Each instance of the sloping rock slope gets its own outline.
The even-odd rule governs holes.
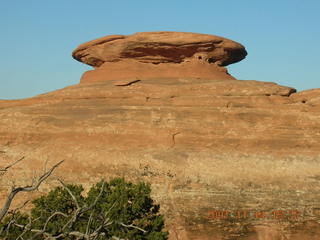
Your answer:
[[[161,33],[141,33],[130,36],[114,36],[98,39],[82,45],[72,53],[75,58],[96,67],[88,76],[86,72],[80,84],[30,98],[21,100],[0,101],[0,149],[1,165],[25,156],[24,162],[16,166],[5,179],[1,179],[2,197],[13,179],[18,184],[28,183],[31,176],[41,173],[46,161],[49,165],[63,159],[67,160],[40,190],[45,192],[57,183],[56,178],[60,178],[67,182],[81,183],[87,186],[103,178],[107,179],[118,176],[134,181],[146,181],[152,184],[154,198],[161,204],[171,239],[242,239],[251,240],[288,239],[292,240],[319,239],[320,193],[320,88],[296,93],[295,89],[268,82],[236,80],[224,70],[220,71],[223,65],[241,60],[246,54],[244,46],[225,39],[209,35],[165,32]],[[161,66],[168,74],[150,76],[142,71],[137,78],[133,70],[121,75],[121,68],[128,65],[135,69],[138,64],[145,64],[143,68]],[[212,69],[202,76],[200,70],[191,76],[169,74],[185,64],[194,69]],[[206,61],[215,54],[210,53],[222,40],[228,47],[217,61]],[[205,62],[198,66],[196,60],[185,63],[181,56],[198,56],[200,51]],[[105,64],[123,64],[120,68],[104,67]],[[14,204],[17,204],[30,195],[21,195]],[[156,35],[166,35],[158,41]],[[223,73],[218,79],[216,72]],[[112,74],[106,75],[109,68]]]

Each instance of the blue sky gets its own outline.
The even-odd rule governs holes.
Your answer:
[[[0,46],[0,99],[12,99],[29,97],[61,88],[78,83],[83,72],[92,68],[72,59],[71,53],[79,44],[102,36],[114,34],[128,34],[145,31],[175,31],[194,32],[218,35],[237,41],[244,45],[249,53],[246,59],[228,67],[230,73],[238,79],[269,81],[288,86],[294,87],[299,90],[314,88],[320,88],[320,66],[319,62],[320,50],[320,0],[314,0],[206,0],[115,0],[1,0],[0,7],[0,27],[1,31]]]

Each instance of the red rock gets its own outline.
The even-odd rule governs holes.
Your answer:
[[[41,171],[46,160],[50,163],[65,159],[65,163],[59,168],[55,175],[67,182],[82,183],[87,187],[102,178],[121,177],[135,181],[143,180],[151,183],[154,197],[161,205],[172,240],[185,239],[241,239],[245,240],[262,239],[266,240],[281,239],[317,239],[319,235],[319,223],[305,224],[320,217],[316,210],[319,206],[320,138],[320,88],[296,93],[295,89],[267,82],[209,78],[211,69],[216,75],[220,67],[215,64],[204,64],[208,78],[196,78],[197,63],[192,63],[194,68],[188,73],[191,77],[181,77],[171,69],[185,63],[142,63],[139,59],[121,59],[117,62],[105,62],[95,70],[97,74],[86,73],[85,84],[79,84],[24,100],[0,101],[0,147],[3,163],[10,162],[26,154],[25,165],[12,171],[12,180],[27,183],[34,170]],[[269,215],[278,210],[301,210],[307,213],[296,221],[267,219],[256,219],[254,215],[246,219],[208,219],[208,211],[217,210],[237,211],[242,209],[260,211],[268,210]],[[167,66],[172,76],[166,79],[161,71],[152,70],[156,75],[147,73],[147,66]],[[52,177],[41,190],[45,192],[58,183]],[[122,73],[115,70],[122,65],[132,77],[119,77]],[[87,52],[91,45],[99,47],[101,39],[81,46]],[[125,36],[114,36],[103,40],[109,42],[126,40]],[[131,63],[146,72],[135,78],[135,67],[130,68]],[[113,66],[113,76],[106,76],[108,69],[103,66]],[[3,186],[9,186],[10,182],[3,181]],[[21,202],[27,196],[21,196]]]
[[[85,73],[81,80],[81,83],[120,79],[133,79],[137,78],[142,79],[153,77],[168,78],[188,77],[210,79],[235,79],[227,73],[227,70],[223,66],[242,60],[247,53],[242,45],[233,41],[217,36],[202,34],[175,32],[151,32],[147,33],[138,33],[128,36],[116,35],[108,36],[88,42],[79,46],[73,53],[73,57],[77,60],[90,65],[98,69]]]

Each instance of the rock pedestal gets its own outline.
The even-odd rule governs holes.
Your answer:
[[[243,46],[227,39],[208,35],[184,33],[161,32],[157,33],[140,33],[128,36],[117,35],[98,39],[82,45],[72,53],[75,58],[96,68],[86,73],[79,84],[28,99],[7,101],[0,101],[0,149],[1,165],[25,156],[24,162],[14,168],[8,182],[1,178],[2,186],[10,186],[10,178],[23,185],[27,184],[34,172],[41,173],[45,162],[49,164],[65,159],[64,163],[41,189],[39,193],[46,193],[52,186],[58,185],[55,176],[71,183],[82,183],[87,188],[102,178],[123,177],[132,181],[146,181],[152,184],[153,196],[160,204],[172,240],[197,239],[219,240],[226,239],[249,240],[265,240],[286,239],[290,240],[319,239],[320,201],[320,89],[298,92],[293,88],[266,82],[243,80],[236,80],[228,74],[223,66],[241,60],[246,54]],[[15,201],[17,205],[30,195],[22,195]]]
[[[244,47],[240,44],[225,38],[211,35],[175,32],[150,32],[146,33],[137,33],[129,36],[117,35],[103,37],[80,45],[72,54],[75,59],[86,64],[93,66],[95,70],[86,72],[80,82],[84,83],[120,79],[147,79],[156,77],[161,78],[187,78],[229,80],[234,78],[228,74],[226,69],[223,66],[240,61],[247,55]]]

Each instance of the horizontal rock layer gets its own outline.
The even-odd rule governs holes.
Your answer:
[[[156,75],[158,79],[169,78],[184,78],[188,75],[188,78],[207,79],[214,80],[236,80],[233,76],[229,75],[226,68],[208,64],[199,63],[165,64],[161,64],[157,65],[138,62],[130,60],[123,61],[114,63],[104,63],[100,68],[93,70],[85,72],[81,78],[80,84],[83,84],[101,82],[113,80],[145,80],[152,79]]]
[[[40,173],[46,160],[51,164],[65,158],[65,162],[54,174],[67,182],[82,183],[87,187],[101,178],[121,176],[134,181],[143,180],[151,183],[155,199],[160,203],[165,216],[171,239],[291,239],[316,239],[319,234],[319,214],[320,126],[320,88],[296,93],[294,89],[267,82],[231,80],[212,80],[189,78],[173,78],[123,79],[76,85],[28,99],[12,101],[0,101],[0,152],[3,164],[11,162],[24,154],[27,160],[13,169],[11,178],[20,183],[27,183],[34,170]],[[247,218],[221,219],[209,218],[212,211],[228,211],[251,210],[253,215]],[[272,218],[273,210],[301,210],[304,215],[296,220],[286,218],[280,221]],[[57,183],[54,176],[40,190],[44,192]],[[269,217],[263,219],[255,217],[255,212],[265,210]],[[11,183],[1,179],[3,187]]]

